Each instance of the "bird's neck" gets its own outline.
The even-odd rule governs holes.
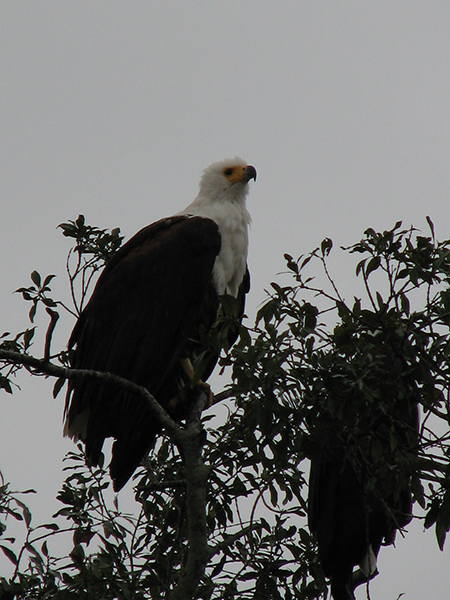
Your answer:
[[[221,236],[221,249],[214,266],[213,274],[215,286],[219,295],[226,294],[236,296],[245,274],[248,249],[248,229],[251,219],[246,207],[245,196],[241,197],[239,201],[212,201],[200,195],[180,214],[209,218],[217,223]]]

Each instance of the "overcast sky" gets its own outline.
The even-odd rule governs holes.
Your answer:
[[[247,312],[252,319],[268,285],[284,267],[283,252],[297,256],[313,249],[327,236],[338,246],[358,241],[367,227],[384,230],[399,220],[426,230],[425,215],[432,217],[439,239],[450,237],[448,210],[450,191],[450,3],[446,1],[265,1],[85,1],[49,0],[43,1],[1,0],[0,27],[0,207],[0,332],[25,329],[28,308],[13,290],[28,283],[31,270],[57,274],[56,293],[66,295],[64,271],[68,242],[55,227],[83,212],[90,223],[103,227],[120,227],[127,238],[149,222],[181,210],[195,197],[201,171],[211,162],[239,155],[257,168],[258,181],[250,186],[249,209],[253,217],[249,262],[253,283]],[[62,397],[53,402],[50,382],[19,379],[23,392],[0,396],[0,464],[13,489],[35,487],[40,493],[33,503],[39,518],[56,509],[55,494],[61,481],[61,458],[73,445],[61,436]],[[371,585],[372,600],[395,600],[402,591],[406,600],[444,597],[450,587],[449,550],[439,553],[432,530],[424,534],[418,525],[405,540],[398,540],[397,549],[382,549],[379,562],[381,574]],[[63,347],[73,323],[68,317],[59,327],[55,341]],[[349,284],[348,297],[352,297],[350,265],[341,260],[337,275]]]

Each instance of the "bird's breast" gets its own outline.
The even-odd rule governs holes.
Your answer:
[[[241,283],[245,274],[248,250],[248,221],[243,214],[236,211],[226,214],[218,223],[221,236],[221,249],[219,254],[216,259],[213,272],[215,284],[219,295],[225,294],[229,294],[236,297]]]

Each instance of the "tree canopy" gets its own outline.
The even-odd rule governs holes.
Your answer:
[[[438,546],[442,549],[450,526],[450,451],[448,390],[450,386],[450,240],[437,241],[430,218],[428,235],[398,223],[382,233],[369,228],[359,242],[337,250],[328,238],[310,253],[296,258],[285,254],[287,269],[273,284],[253,326],[241,326],[239,342],[231,349],[212,332],[210,343],[223,347],[221,365],[232,370],[232,383],[213,400],[227,408],[214,423],[194,405],[185,424],[175,424],[146,390],[113,375],[70,369],[67,352],[52,349],[52,337],[59,318],[81,313],[97,273],[121,245],[120,229],[109,231],[89,226],[83,216],[60,226],[64,235],[75,243],[66,262],[72,305],[54,299],[51,287],[54,275],[31,274],[32,283],[17,290],[30,305],[30,325],[17,334],[4,333],[0,340],[0,393],[13,393],[19,370],[55,377],[55,398],[69,377],[95,377],[126,387],[151,407],[166,429],[134,478],[136,510],[132,515],[121,512],[110,492],[110,481],[105,469],[87,464],[81,444],[65,457],[66,477],[58,496],[61,506],[50,522],[35,527],[23,494],[12,492],[9,482],[0,486],[0,548],[13,565],[13,575],[0,578],[0,598],[179,599],[300,599],[328,597],[328,585],[318,553],[316,535],[307,527],[309,465],[338,439],[340,452],[361,481],[366,498],[381,498],[395,530],[404,526],[386,498],[399,498],[406,486],[413,496],[414,516],[435,530]],[[339,253],[338,278],[355,270],[360,292],[350,300],[329,265]],[[48,313],[49,325],[41,351],[33,346],[36,314],[43,309]],[[413,435],[394,405],[408,414],[411,396],[420,418]],[[50,550],[53,536],[66,536],[68,549],[64,556],[54,556]],[[7,529],[12,518],[24,524],[24,543],[10,537]],[[359,570],[354,577],[354,587],[367,579]]]

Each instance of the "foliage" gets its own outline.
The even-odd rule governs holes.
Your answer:
[[[357,256],[356,274],[362,283],[362,295],[348,303],[329,271],[333,243],[326,238],[320,247],[296,260],[286,254],[288,284],[272,283],[272,294],[258,312],[255,328],[241,328],[240,342],[222,356],[222,365],[233,368],[233,385],[215,400],[226,402],[226,415],[218,425],[209,425],[207,415],[203,420],[204,428],[189,439],[197,444],[197,465],[208,470],[194,483],[204,495],[207,551],[207,563],[190,597],[201,599],[299,599],[327,597],[327,585],[306,519],[308,459],[321,453],[330,430],[341,432],[352,464],[369,473],[368,484],[375,489],[385,486],[394,496],[406,482],[412,489],[417,515],[428,528],[434,526],[439,546],[443,548],[450,521],[448,405],[450,336],[450,241],[437,242],[431,220],[428,237],[412,229],[402,229],[401,222],[383,233],[368,229],[360,242],[342,250],[348,261]],[[168,430],[135,476],[136,514],[124,514],[111,496],[109,478],[103,469],[87,466],[81,447],[66,458],[67,477],[58,496],[62,506],[51,523],[34,528],[24,502],[4,484],[0,489],[0,547],[14,566],[12,578],[0,577],[0,598],[173,598],[196,555],[191,539],[192,497],[189,493],[188,459],[180,460],[180,437]],[[64,234],[77,242],[67,263],[74,308],[66,307],[76,315],[82,308],[95,273],[120,245],[119,229],[110,232],[87,226],[83,217],[61,226]],[[32,286],[18,290],[32,305],[31,322],[40,304],[57,313],[64,305],[51,297],[51,276],[43,278],[35,271],[32,275]],[[419,435],[400,425],[392,405],[402,405],[408,413],[410,399],[420,407]],[[28,354],[33,328],[15,336],[4,335],[0,342],[0,359],[2,350]],[[4,356],[0,386],[10,393],[21,362]],[[62,558],[50,556],[49,539],[71,533],[71,550]],[[22,520],[26,531],[24,546],[5,536],[8,517]],[[386,416],[373,426],[374,405]],[[49,327],[44,355],[48,359],[52,331]],[[65,366],[68,358],[62,352],[55,357]],[[68,267],[75,252],[76,265]]]
[[[97,272],[111,259],[121,246],[124,237],[120,235],[120,228],[115,228],[110,231],[87,225],[82,214],[75,221],[59,224],[64,236],[75,240],[75,246],[69,253],[66,264],[66,268],[69,280],[72,301],[77,315],[81,313],[88,295],[88,291]],[[76,281],[80,286],[77,294]],[[75,265],[71,264],[75,254]]]

